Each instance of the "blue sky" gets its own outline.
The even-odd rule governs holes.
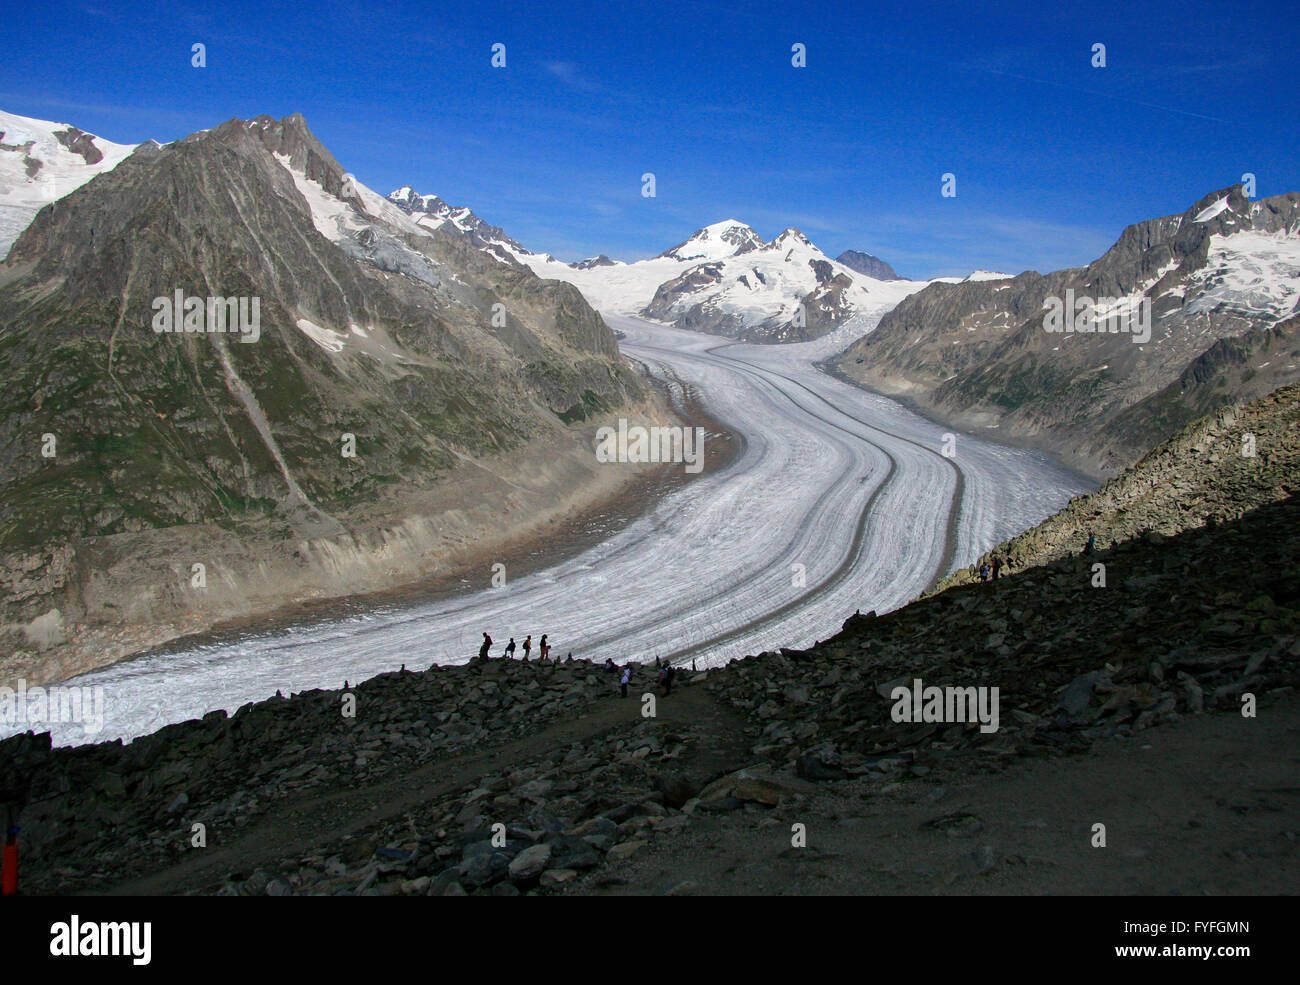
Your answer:
[[[740,218],[767,238],[796,225],[832,256],[850,248],[876,253],[913,278],[961,273],[980,267],[1015,272],[1085,264],[1103,252],[1129,222],[1183,211],[1202,195],[1255,173],[1259,197],[1300,189],[1294,103],[1300,66],[1300,19],[1290,4],[1121,3],[1117,4],[737,3],[389,3],[371,8],[325,1],[288,11],[270,3],[88,3],[23,5],[4,0],[4,58],[0,63],[0,109],[70,123],[115,141],[171,140],[235,117],[300,113],[345,168],[381,194],[405,184],[473,209],[530,248],[571,260],[603,252],[629,261],[655,255],[711,221]],[[957,198],[939,195],[944,172],[957,175]],[[192,43],[206,44],[206,68],[190,67]],[[506,68],[491,68],[491,45],[506,44]],[[791,66],[791,45],[806,44],[807,68]],[[656,174],[656,198],[640,195],[644,172]],[[1091,47],[1105,43],[1107,67],[1093,69]]]

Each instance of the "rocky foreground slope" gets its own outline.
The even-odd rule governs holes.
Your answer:
[[[683,667],[683,682],[646,717],[654,669],[637,667],[630,698],[617,697],[614,675],[583,661],[555,664],[496,661],[387,674],[341,691],[309,692],[210,715],[131,742],[50,750],[47,735],[20,735],[0,743],[0,793],[23,829],[24,885],[31,891],[430,894],[596,891],[617,883],[630,858],[650,852],[681,892],[717,889],[679,847],[708,845],[721,818],[736,829],[762,830],[795,817],[815,829],[839,823],[820,812],[826,794],[877,805],[927,777],[997,774],[1023,760],[1086,754],[1160,725],[1215,712],[1244,734],[1285,702],[1300,680],[1300,498],[1272,492],[1277,476],[1267,470],[1256,483],[1226,482],[1217,522],[1103,545],[1093,557],[1064,553],[990,584],[957,585],[885,616],[853,615],[836,635],[806,651],[774,650],[696,675]],[[988,732],[972,721],[896,721],[893,689],[920,679],[926,686],[999,688],[999,727]],[[1237,415],[1262,435],[1290,435],[1297,394],[1288,390]],[[942,842],[979,834],[979,820],[957,810],[933,821]],[[962,864],[973,879],[1007,863],[991,846],[974,843]],[[1193,445],[1211,431],[1234,444],[1241,438],[1224,418],[1188,432]],[[1190,454],[1170,483],[1208,468]],[[1295,476],[1287,444],[1271,462]],[[1297,847],[1276,831],[1278,851],[1291,858]],[[817,891],[794,874],[790,891]],[[193,847],[201,824],[206,847]]]
[[[1115,475],[1183,426],[1231,402],[1253,399],[1300,378],[1300,194],[1290,193],[1252,202],[1238,185],[1207,195],[1183,213],[1129,225],[1111,249],[1087,267],[957,284],[933,283],[902,301],[839,359],[838,369],[853,380],[908,402],[958,428],[1024,442],[1061,457],[1070,466],[1099,477]]]

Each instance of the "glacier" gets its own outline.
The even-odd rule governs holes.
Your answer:
[[[727,466],[691,479],[602,543],[545,570],[438,601],[395,604],[188,644],[183,641],[63,683],[104,690],[103,731],[72,722],[50,724],[57,745],[130,738],[219,709],[231,711],[248,702],[315,688],[337,688],[400,667],[463,663],[475,657],[484,630],[494,635],[498,655],[506,638],[548,633],[556,654],[619,662],[664,659],[706,667],[780,646],[803,647],[833,635],[855,610],[885,612],[906,604],[941,576],[1062,507],[1093,484],[1036,453],[957,434],[953,457],[944,456],[945,430],[888,399],[839,381],[816,366],[865,329],[860,323],[813,342],[779,346],[752,345],[674,328],[611,309],[603,312],[625,355],[682,397],[686,392],[742,438],[741,450]]]

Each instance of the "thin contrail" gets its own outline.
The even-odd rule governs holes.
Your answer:
[[[980,70],[1023,81],[1052,86],[1105,98],[1123,101],[1137,105],[1209,121],[1231,125],[1234,121],[1204,115],[1180,109],[1147,102],[1129,97],[1107,93],[1054,81],[1033,78],[982,66],[972,66]]]

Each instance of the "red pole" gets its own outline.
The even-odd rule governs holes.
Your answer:
[[[15,836],[11,834],[8,838],[3,850],[3,861],[2,884],[0,888],[0,894],[7,896],[16,895],[18,885],[18,849]]]

